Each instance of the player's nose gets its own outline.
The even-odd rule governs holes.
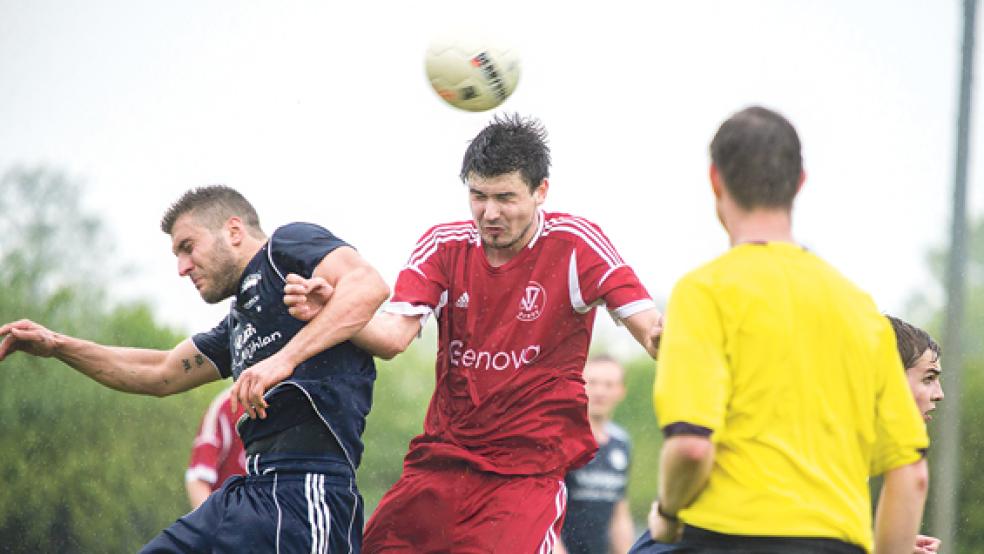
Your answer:
[[[182,277],[186,276],[194,269],[194,265],[188,257],[183,256],[179,256],[177,262],[178,267],[177,267],[179,275]]]
[[[485,220],[490,222],[498,220],[501,214],[501,211],[495,202],[487,202],[483,212],[483,216]]]

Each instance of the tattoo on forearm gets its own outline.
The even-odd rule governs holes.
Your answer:
[[[192,368],[191,363],[189,359],[183,359],[182,362],[183,368],[186,373],[190,372]]]
[[[198,366],[202,366],[205,363],[203,355],[199,354],[195,356],[195,361]]]

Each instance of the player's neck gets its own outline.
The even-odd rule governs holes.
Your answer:
[[[589,422],[593,436],[599,445],[604,444],[608,442],[609,436],[606,429],[609,419],[604,417],[595,417],[589,416]]]
[[[499,248],[491,247],[487,245],[483,245],[483,249],[487,262],[493,267],[498,267],[504,265],[519,254],[529,241],[521,246],[514,245],[507,248]]]
[[[238,246],[239,256],[237,264],[240,276],[244,273],[246,268],[250,262],[267,242],[266,238],[259,239],[249,236]]]
[[[537,220],[533,220],[524,231],[522,236],[513,243],[507,246],[497,248],[483,243],[483,251],[488,262],[493,267],[498,267],[504,265],[517,256],[528,247],[536,232],[537,228]]]
[[[784,242],[795,243],[792,233],[791,215],[789,211],[781,209],[759,209],[748,212],[735,212],[725,219],[724,223],[730,239],[731,246],[752,242]]]

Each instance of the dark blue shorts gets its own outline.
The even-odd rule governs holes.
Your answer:
[[[248,458],[249,475],[230,478],[196,510],[182,517],[156,537],[141,550],[141,554],[162,553],[271,553],[360,554],[363,523],[363,504],[350,466],[344,461],[327,461],[323,458],[300,459],[293,456],[286,459],[281,455],[272,455],[259,460],[254,456]]]

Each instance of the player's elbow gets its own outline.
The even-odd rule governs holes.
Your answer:
[[[411,341],[413,340],[403,340],[399,337],[389,337],[389,339],[381,343],[373,353],[377,357],[386,360],[390,360],[402,353],[408,348]]]
[[[912,464],[899,468],[895,471],[899,472],[909,484],[914,491],[923,496],[928,495],[929,481],[929,472],[928,465],[925,459],[922,459]]]
[[[159,383],[155,383],[149,386],[145,392],[145,394],[159,398],[163,398],[174,394],[178,392],[176,388],[171,386],[169,382],[165,379]]]
[[[141,394],[162,398],[178,393],[186,389],[186,387],[182,387],[178,379],[164,366],[152,368],[149,372],[149,377],[144,384]]]
[[[664,447],[669,449],[673,456],[682,462],[696,466],[700,466],[705,465],[714,459],[714,446],[710,439],[701,436],[679,435],[667,439]]]
[[[373,276],[370,289],[370,296],[374,309],[378,309],[389,297],[391,292],[389,286],[375,270],[372,270],[372,276]]]

